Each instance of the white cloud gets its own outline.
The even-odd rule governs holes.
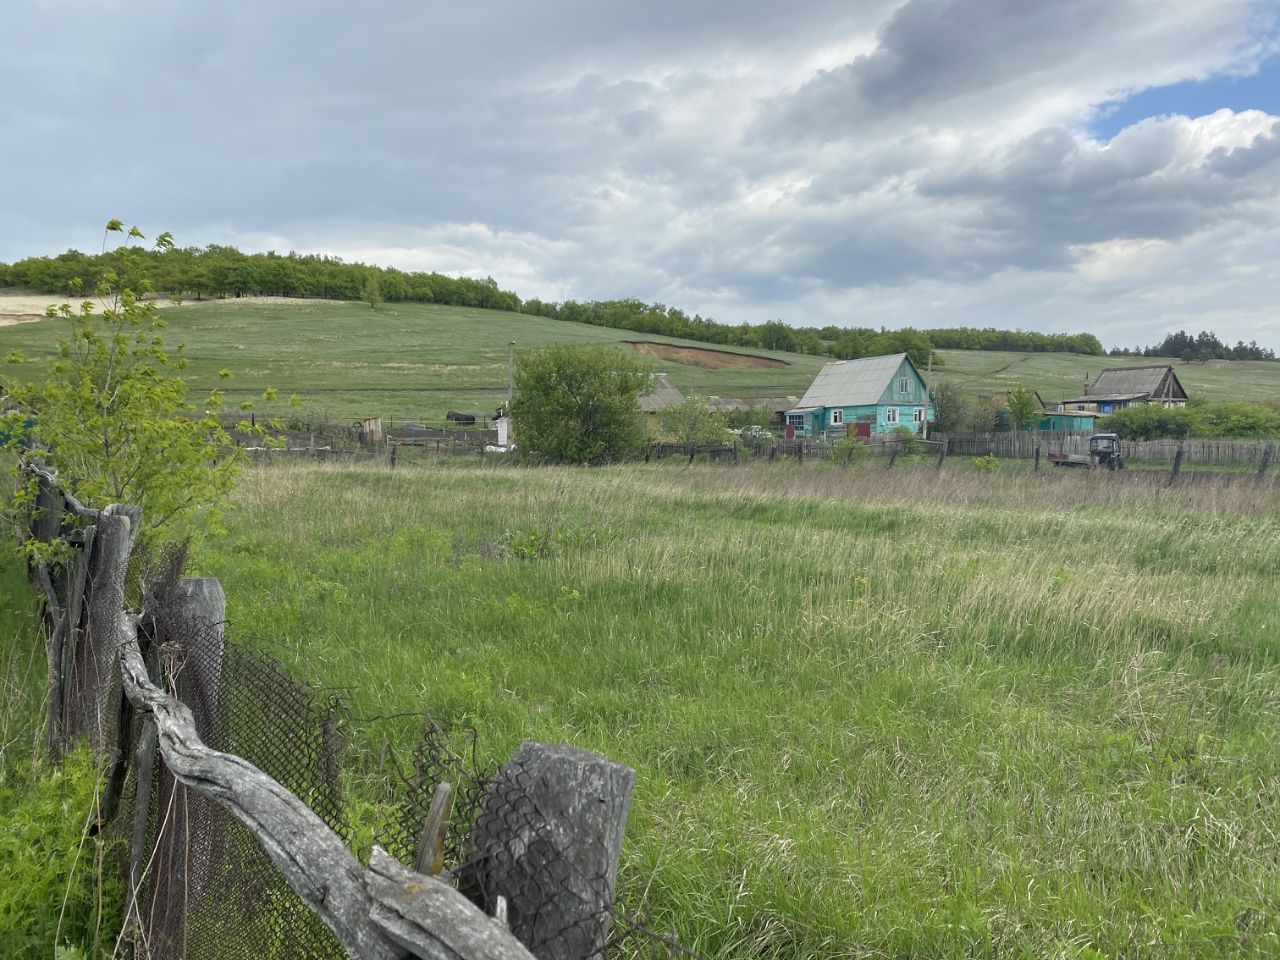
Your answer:
[[[323,2],[184,7],[142,0],[132,5],[26,6],[9,17],[15,35],[60,35],[62,55],[51,70],[43,47],[18,43],[0,67],[9,96],[0,107],[0,126],[29,149],[10,152],[4,222],[0,259],[93,244],[99,221],[118,215],[177,232],[180,243],[231,242],[495,278],[524,295],[544,298],[642,296],[733,322],[780,317],[794,323],[981,324],[1089,331],[1124,342],[1158,337],[1168,325],[1216,326],[1220,335],[1268,338],[1280,197],[1280,141],[1275,118],[1255,110],[1146,120],[1099,144],[1084,126],[1106,101],[1152,86],[1252,69],[1275,47],[1275,21],[1249,0],[1059,0],[890,0],[862,4],[822,0],[780,6],[767,0],[619,7],[567,0],[531,5],[512,0],[450,8]]]

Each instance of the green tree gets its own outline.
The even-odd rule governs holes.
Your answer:
[[[1033,426],[1040,420],[1040,411],[1033,392],[1023,386],[1019,386],[1007,394],[1006,407],[1013,430],[1024,430]]]
[[[179,373],[185,366],[181,346],[171,353],[166,349],[162,334],[165,324],[156,305],[139,301],[137,291],[123,285],[120,273],[110,268],[101,275],[95,288],[103,308],[99,314],[90,300],[75,309],[66,304],[48,311],[48,316],[65,320],[69,328],[43,382],[13,382],[7,387],[14,406],[0,432],[9,434],[15,446],[33,420],[30,439],[47,465],[56,469],[67,488],[92,507],[125,501],[142,507],[145,537],[180,516],[204,513],[211,520],[240,473],[240,458],[214,412],[197,410],[187,401],[186,386]],[[144,238],[135,226],[113,260],[130,271],[143,252],[128,242]],[[156,249],[169,249],[173,239],[165,232],[155,242]],[[125,231],[121,222],[110,221],[103,237]],[[208,405],[215,410],[221,401],[215,390]],[[21,355],[10,355],[10,362],[22,363]]]
[[[961,430],[970,417],[969,405],[961,387],[953,380],[941,380],[934,384],[930,392],[935,410],[935,419],[933,423],[933,430],[943,433],[951,433]]]
[[[969,411],[970,417],[969,425],[974,432],[983,433],[996,431],[999,423],[1000,409],[991,396],[978,398],[973,404]]]
[[[675,438],[678,442],[698,446],[706,446],[724,443],[729,420],[725,414],[712,409],[705,397],[689,396],[682,404],[664,409],[659,415],[659,425],[664,434]]]
[[[380,283],[377,274],[371,272],[366,277],[362,288],[361,299],[369,304],[373,308],[383,301]]]
[[[521,354],[517,363],[512,411],[517,441],[523,453],[553,462],[600,464],[634,459],[644,451],[646,434],[638,399],[649,387],[652,370],[646,363],[621,351],[600,347],[557,345]]]

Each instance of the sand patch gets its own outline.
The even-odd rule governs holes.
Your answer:
[[[72,298],[57,295],[0,293],[0,326],[43,319],[46,309],[68,303],[78,312],[80,303],[87,299],[94,304],[95,312],[101,312],[103,305],[97,298]],[[194,298],[175,301],[163,296],[149,300],[162,308],[199,305],[276,305],[289,306],[343,303],[349,304],[353,302],[313,298],[275,297],[256,296],[235,298],[194,300]]]
[[[620,341],[637,352],[665,360],[712,369],[733,368],[772,368],[790,366],[789,362],[774,358],[715,349],[683,346],[647,341]]]

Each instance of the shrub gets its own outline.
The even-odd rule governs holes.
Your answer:
[[[970,461],[974,467],[982,473],[993,474],[999,471],[1000,467],[1000,461],[994,456],[989,454],[981,457],[972,457]]]
[[[886,440],[896,441],[900,446],[900,455],[909,456],[921,453],[921,447],[918,435],[912,428],[904,426],[897,426],[886,434]]]
[[[699,446],[706,446],[725,443],[728,425],[727,416],[712,409],[704,397],[690,396],[682,404],[664,409],[659,415],[659,424],[663,434],[672,437],[681,443]]]
[[[622,351],[599,347],[556,345],[523,354],[518,361],[512,412],[521,452],[549,462],[599,464],[639,458],[646,445],[646,430],[639,407],[639,397],[650,387],[651,367]]]
[[[102,869],[112,850],[101,834],[89,836],[88,821],[98,793],[100,775],[86,749],[66,756],[60,767],[23,766],[0,786],[0,875],[0,957],[51,956],[56,946],[80,947],[86,956],[94,956],[114,942],[124,908],[124,886],[114,868]]]

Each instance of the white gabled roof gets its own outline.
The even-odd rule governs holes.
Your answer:
[[[830,363],[824,366],[800,401],[799,407],[872,405],[877,403],[907,354],[897,354]]]

